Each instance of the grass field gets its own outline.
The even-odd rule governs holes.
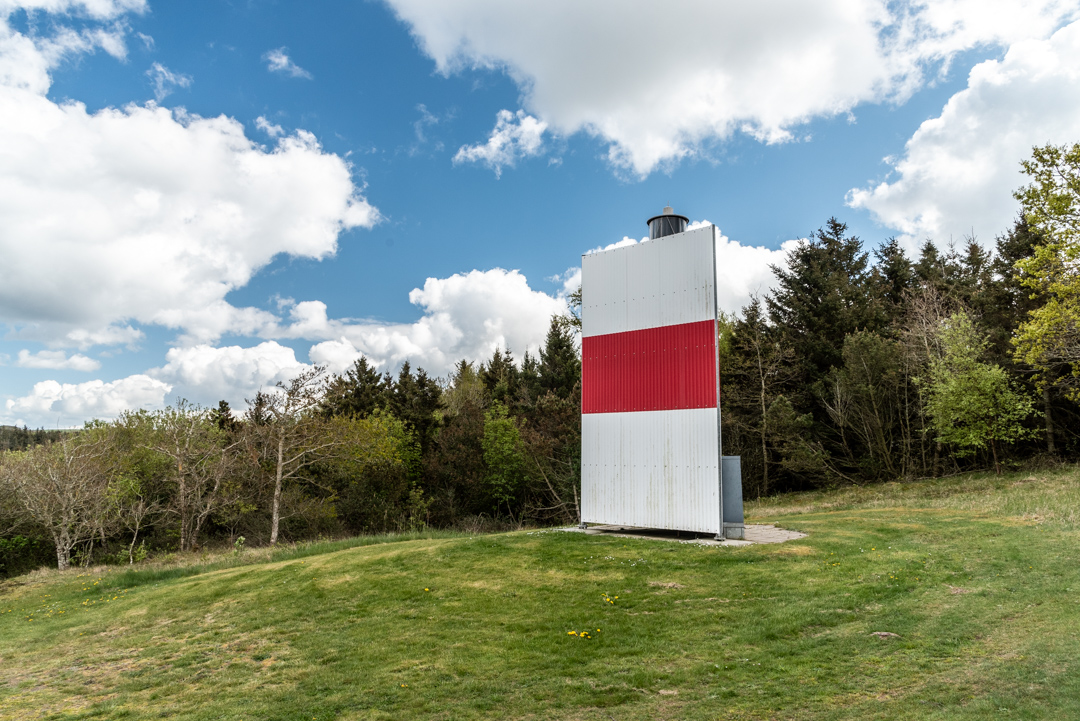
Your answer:
[[[548,530],[474,537],[437,534],[405,540],[375,539],[224,556],[188,566],[37,572],[0,586],[0,719],[499,719],[1080,719],[1080,472],[1072,470],[1001,476],[975,476],[788,496],[747,505],[748,522],[769,522],[810,533],[807,538],[779,545],[726,548],[589,536]]]

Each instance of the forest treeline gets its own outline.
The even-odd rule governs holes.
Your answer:
[[[742,456],[744,494],[753,496],[836,483],[860,483],[949,474],[968,469],[1000,467],[1039,455],[1056,458],[1077,452],[1077,406],[1053,377],[1018,359],[1013,339],[1036,301],[1020,282],[1014,264],[1031,255],[1041,239],[1022,218],[998,239],[992,253],[970,238],[961,246],[941,249],[927,239],[916,259],[909,258],[894,238],[869,254],[841,222],[834,219],[789,254],[787,266],[775,268],[775,290],[722,322],[723,437],[725,452]]]
[[[480,363],[460,361],[448,378],[436,379],[407,363],[395,374],[381,373],[362,358],[340,376],[317,367],[256,395],[241,414],[223,402],[211,410],[180,401],[165,410],[133,412],[68,433],[0,428],[0,574],[14,574],[43,564],[132,563],[154,554],[196,550],[209,544],[254,545],[319,537],[440,527],[482,530],[529,524],[572,523],[579,519],[581,388],[579,290],[567,314],[554,317],[539,353],[517,359],[505,348]],[[1033,182],[1016,193],[1023,213],[988,249],[974,238],[943,247],[927,239],[913,258],[892,238],[870,251],[835,217],[789,252],[784,265],[774,267],[773,290],[719,321],[723,452],[742,457],[744,497],[839,484],[858,484],[1077,459],[1080,382],[1080,146],[1038,148],[1023,168]]]
[[[480,365],[461,360],[448,379],[437,380],[405,363],[397,374],[381,373],[362,358],[340,376],[316,367],[249,400],[247,412],[237,415],[225,400],[211,410],[182,401],[164,410],[127,412],[113,422],[91,422],[81,431],[63,433],[0,455],[0,573],[11,574],[49,563],[60,566],[94,562],[133,563],[152,553],[197,550],[209,543],[264,544],[287,540],[444,527],[484,530],[528,523],[576,522],[580,471],[580,362],[576,332],[568,317],[556,316],[538,355],[516,359],[501,348]]]

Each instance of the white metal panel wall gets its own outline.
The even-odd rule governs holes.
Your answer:
[[[700,409],[621,413],[585,414],[582,419],[582,518],[585,522],[712,533],[719,533],[721,528],[720,486],[719,481],[718,410]]]
[[[587,255],[582,258],[583,336],[601,335],[712,319],[716,318],[714,225],[679,234]]]
[[[719,407],[622,413],[585,413],[582,418],[582,522],[715,533],[722,533],[720,464]],[[716,319],[716,281],[715,226],[707,227],[582,257],[583,338]]]

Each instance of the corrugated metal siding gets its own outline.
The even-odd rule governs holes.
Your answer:
[[[676,235],[582,256],[583,337],[716,319],[714,242],[713,225]]]
[[[710,227],[582,257],[583,309],[582,521],[712,533],[721,533],[720,463],[718,398],[719,388],[716,349],[715,228]],[[707,345],[703,358],[692,352],[675,362],[655,358],[673,335],[672,346]],[[712,400],[708,407],[660,410],[675,398],[675,404],[696,405],[704,396]],[[698,382],[707,380],[710,390],[698,389]],[[678,336],[683,332],[696,334],[691,339]]]
[[[721,532],[717,408],[627,413],[588,414],[582,417],[582,520],[586,522],[714,533]]]
[[[717,407],[716,356],[716,330],[713,320],[582,338],[582,413],[627,412]]]

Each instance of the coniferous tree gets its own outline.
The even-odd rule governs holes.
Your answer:
[[[789,253],[786,267],[772,266],[778,282],[775,290],[766,300],[771,321],[783,335],[802,371],[801,385],[808,386],[822,379],[831,367],[836,367],[842,364],[841,349],[842,339],[858,329],[877,331],[882,323],[882,314],[872,299],[868,256],[857,237],[847,235],[847,225],[831,217],[823,230],[819,229],[812,238],[801,243]]]
[[[429,377],[422,367],[414,376],[410,364],[407,360],[403,365],[388,397],[388,406],[393,415],[404,422],[415,432],[423,455],[429,451],[438,421],[436,414],[440,407],[442,393],[437,382]]]
[[[874,251],[876,262],[873,272],[877,295],[882,303],[885,326],[892,328],[902,314],[905,294],[914,286],[916,279],[913,265],[896,238],[892,236]]]
[[[540,397],[541,393],[539,362],[535,356],[531,354],[527,349],[523,357],[520,375],[519,391],[522,393],[522,397],[526,399],[528,404],[534,403],[536,399]]]
[[[773,490],[776,483],[774,467],[780,462],[776,457],[777,431],[770,424],[769,410],[789,385],[797,372],[791,350],[784,345],[777,329],[769,326],[758,298],[752,296],[750,302],[731,326],[731,340],[721,369],[722,403],[732,433],[741,437],[730,439],[739,444],[747,469],[747,481],[759,479],[759,483],[747,483],[747,495],[763,496]]]
[[[450,377],[449,386],[443,394],[445,411],[443,420],[430,449],[424,453],[426,477],[434,500],[433,507],[437,520],[443,523],[453,523],[463,515],[489,511],[485,481],[486,474],[482,443],[486,411],[489,401],[485,387],[472,363],[463,360],[458,363]]]
[[[946,277],[945,262],[933,241],[928,238],[920,248],[919,260],[913,266],[916,277],[921,283],[928,284],[940,290],[946,286]]]
[[[540,388],[544,392],[549,392],[563,399],[568,398],[578,386],[581,376],[581,362],[572,326],[564,316],[553,316],[549,328],[544,345],[540,352],[540,359],[538,371]]]
[[[230,404],[225,400],[220,400],[217,409],[212,409],[209,413],[211,421],[221,430],[230,434],[234,434],[239,431],[242,425],[240,421],[234,417]]]
[[[389,375],[384,376],[362,356],[344,374],[336,376],[329,382],[325,397],[322,403],[322,413],[327,416],[351,416],[366,418],[378,408],[384,407],[388,401],[387,397],[392,381]]]
[[[485,366],[481,366],[480,377],[488,393],[493,400],[510,406],[516,398],[520,373],[514,363],[512,353],[508,348],[504,351],[497,347],[491,359]]]

